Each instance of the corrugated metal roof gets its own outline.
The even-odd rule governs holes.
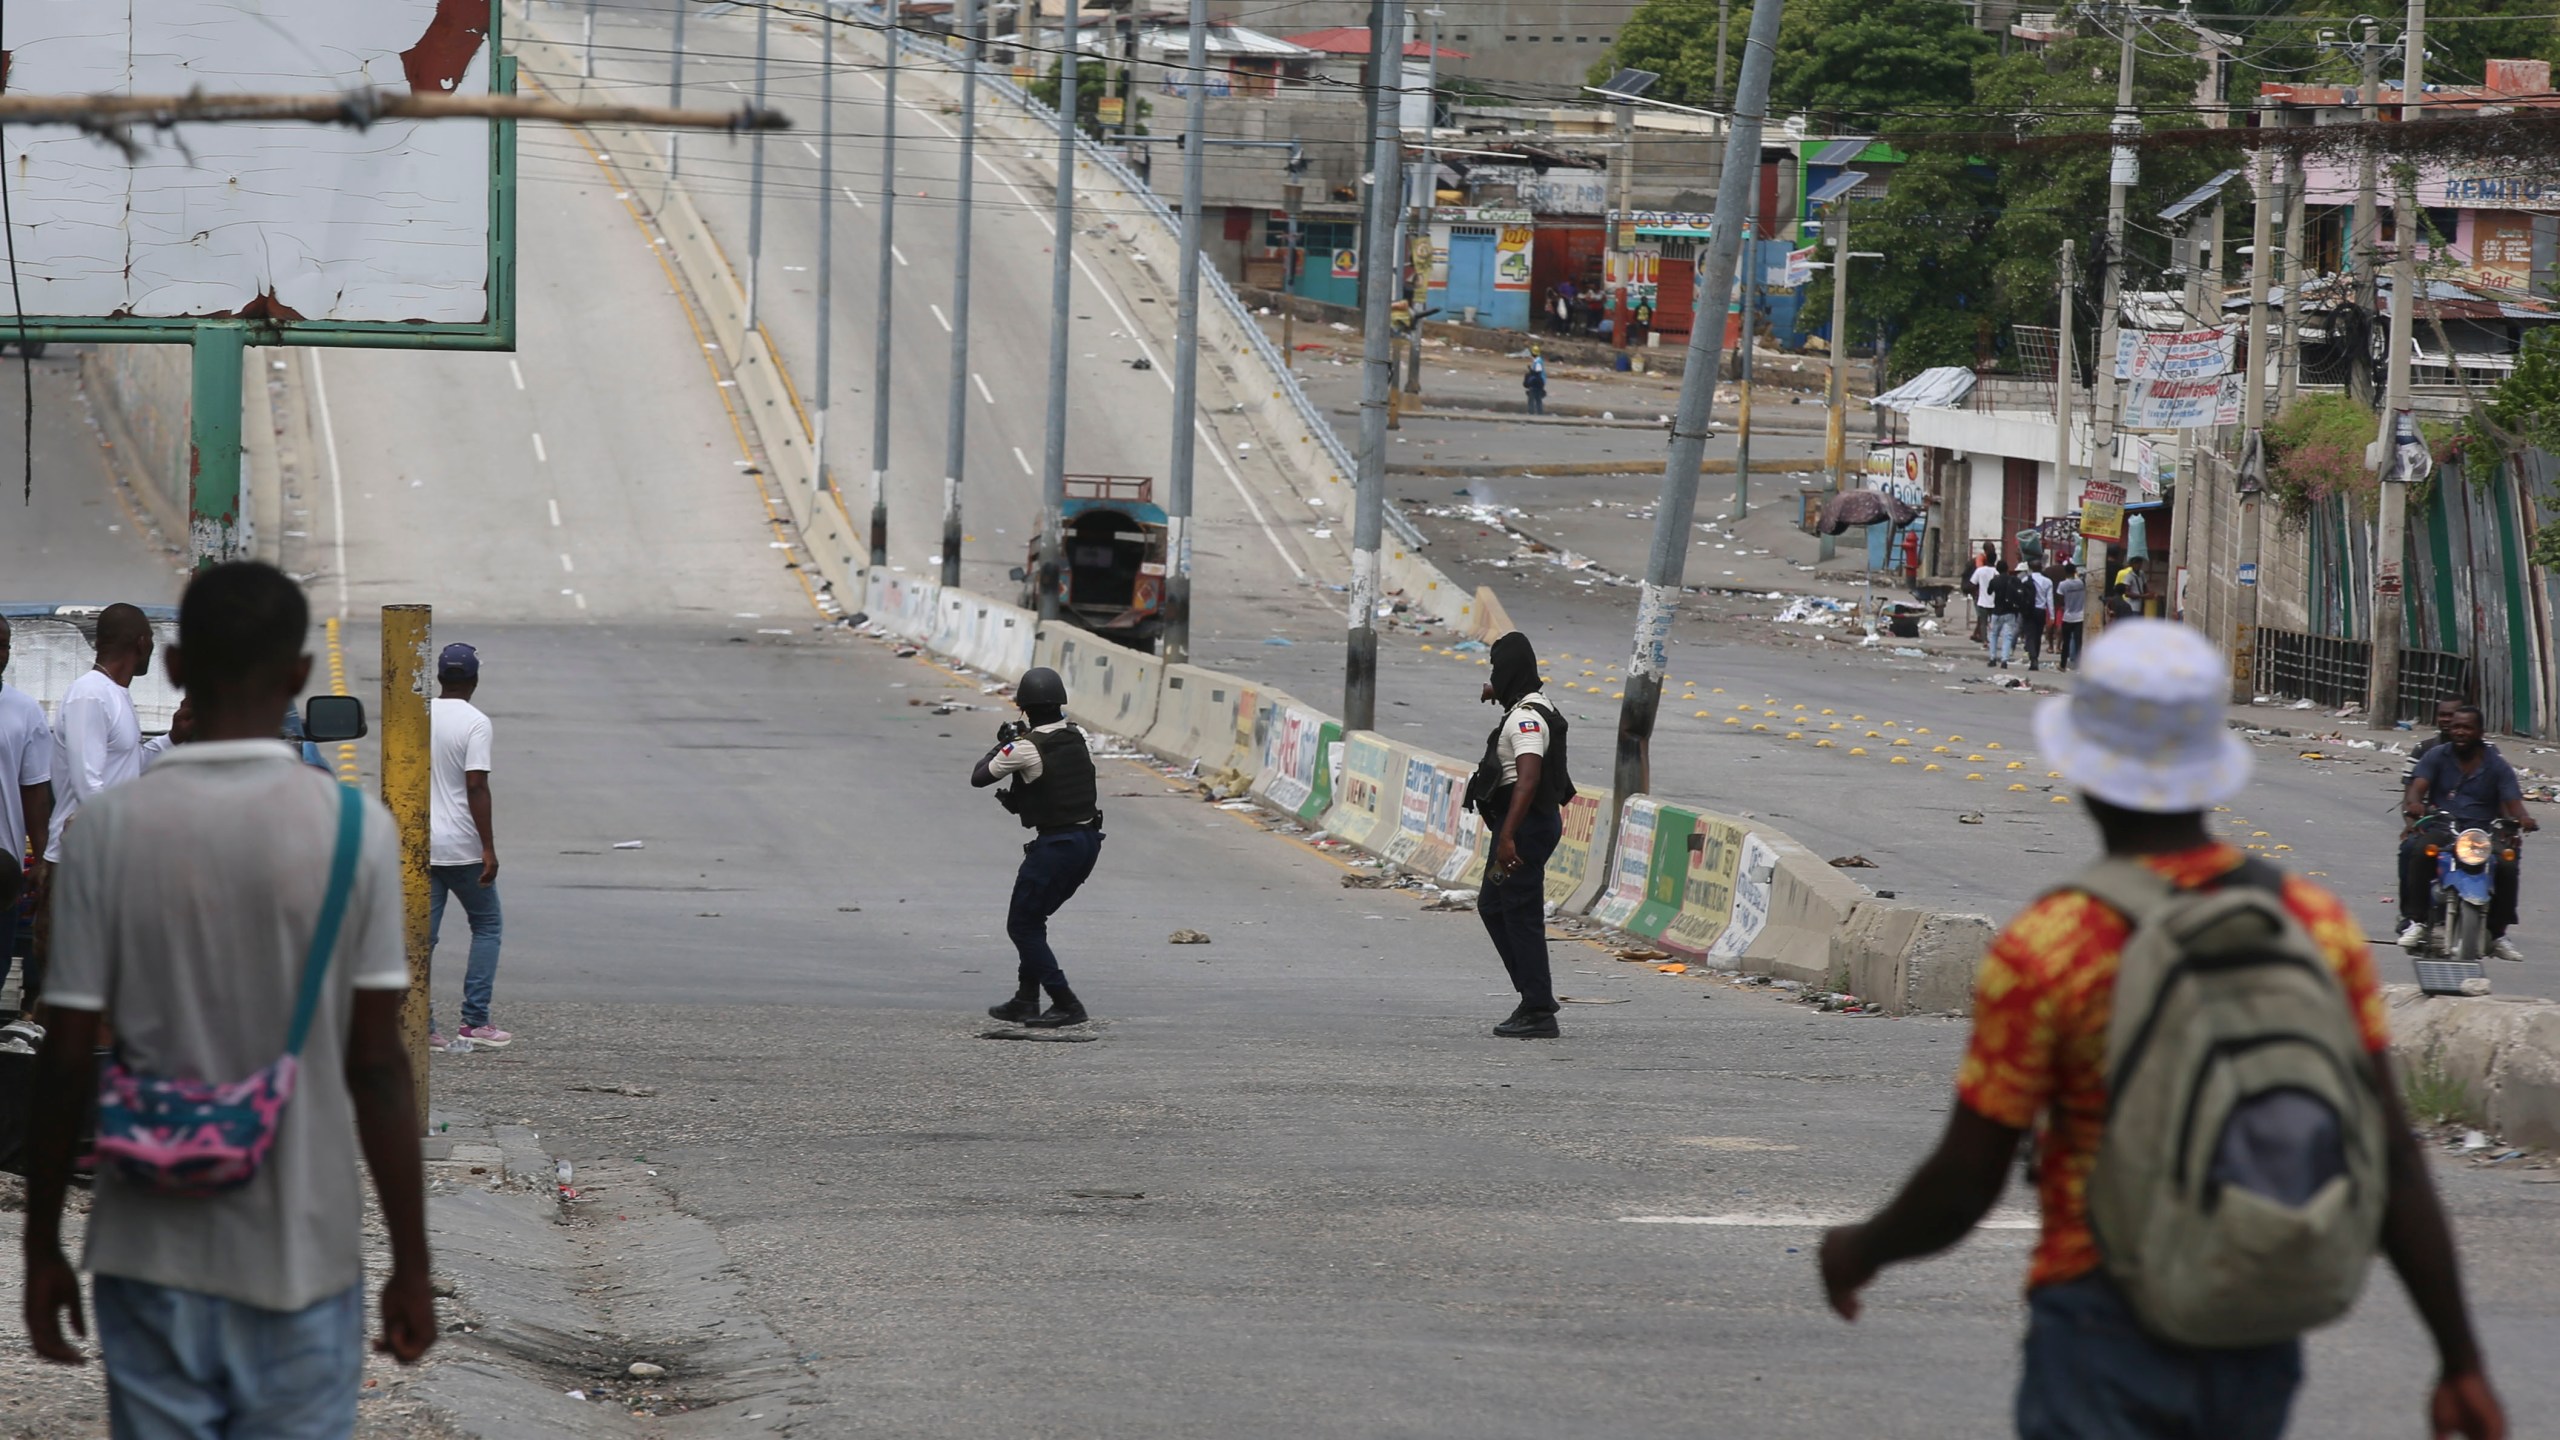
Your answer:
[[[1916,408],[1951,408],[1971,393],[1976,381],[1975,371],[1961,366],[1927,368],[1903,384],[1873,398],[1871,405],[1905,414]]]
[[[1212,55],[1315,59],[1320,52],[1247,27],[1212,23],[1203,41],[1205,52]],[[1141,49],[1160,52],[1187,52],[1189,34],[1187,26],[1151,25],[1141,30],[1138,43]]]

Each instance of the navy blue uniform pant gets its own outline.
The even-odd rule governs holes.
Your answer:
[[[1557,808],[1534,808],[1523,819],[1514,839],[1520,863],[1510,875],[1497,881],[1489,875],[1478,897],[1477,910],[1525,1006],[1551,1011],[1558,1007],[1553,991],[1545,925],[1545,868],[1562,838],[1562,816]]]
[[[1018,872],[1007,919],[1007,934],[1018,950],[1020,984],[1043,986],[1054,996],[1067,989],[1067,981],[1047,938],[1047,921],[1072,897],[1094,870],[1104,836],[1097,827],[1040,834],[1024,846],[1024,859]]]

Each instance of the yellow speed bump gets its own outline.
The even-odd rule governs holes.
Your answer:
[[[1869,752],[1863,747],[1852,747],[1847,753],[1852,756],[1858,756],[1863,757]]]

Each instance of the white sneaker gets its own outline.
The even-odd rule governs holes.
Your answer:
[[[2404,949],[2414,949],[2423,947],[2428,941],[2431,932],[2428,926],[2421,923],[2411,922],[2398,935],[2396,943]]]
[[[2497,958],[2512,962],[2521,963],[2525,958],[2519,949],[2507,938],[2501,936],[2491,944],[2490,954]]]

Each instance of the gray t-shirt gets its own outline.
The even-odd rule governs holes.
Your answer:
[[[141,1073],[230,1083],[259,1071],[282,1054],[300,977],[328,884],[340,802],[338,783],[277,741],[203,741],[173,749],[145,775],[91,800],[68,835],[54,893],[53,967],[45,999],[56,1006],[104,1013],[126,1064]],[[361,1200],[353,1106],[342,1072],[355,988],[399,990],[407,986],[396,834],[387,810],[368,799],[360,857],[340,936],[274,1147],[250,1184],[215,1198],[157,1196],[101,1169],[84,1259],[87,1269],[277,1310],[299,1310],[361,1282]]]

